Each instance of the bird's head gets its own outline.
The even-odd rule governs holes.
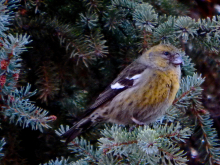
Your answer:
[[[180,51],[175,47],[171,45],[165,44],[162,44],[155,46],[150,49],[146,52],[144,53],[142,57],[143,57],[142,60],[146,60],[147,63],[153,67],[156,67],[163,70],[174,68],[179,68],[180,64],[184,63],[183,62]]]

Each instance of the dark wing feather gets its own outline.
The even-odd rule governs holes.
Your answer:
[[[123,88],[117,89],[113,89],[112,90],[111,85],[106,88],[105,91],[100,94],[93,105],[84,113],[83,117],[84,117],[91,114],[95,109],[102,105],[106,102],[112,99],[117,95],[123,91],[133,86],[134,79],[128,79],[134,76],[135,75],[140,74],[148,67],[135,61],[124,69],[113,82],[112,84],[118,83],[124,86]]]

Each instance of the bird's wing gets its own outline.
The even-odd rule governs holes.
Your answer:
[[[104,104],[106,102],[112,99],[117,95],[123,91],[136,85],[136,82],[141,78],[141,74],[145,71],[144,70],[148,68],[147,66],[139,63],[135,61],[135,62],[132,63],[121,72],[118,76],[111,84],[111,85],[106,88],[104,92],[101,93],[95,101],[93,105],[87,110],[83,116],[84,117],[90,114],[97,108]]]

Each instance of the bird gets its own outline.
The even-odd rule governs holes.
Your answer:
[[[122,71],[117,77],[97,98],[94,103],[70,129],[62,135],[66,140],[67,144],[89,128],[103,122],[107,122],[124,125],[133,124],[143,125],[144,124],[149,124],[165,114],[166,110],[172,105],[180,85],[181,73],[181,65],[183,62],[180,50],[171,44],[160,44],[155,46],[154,46],[147,50],[139,57]]]

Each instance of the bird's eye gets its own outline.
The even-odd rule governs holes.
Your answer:
[[[169,55],[171,53],[167,52],[163,52],[164,55]]]

